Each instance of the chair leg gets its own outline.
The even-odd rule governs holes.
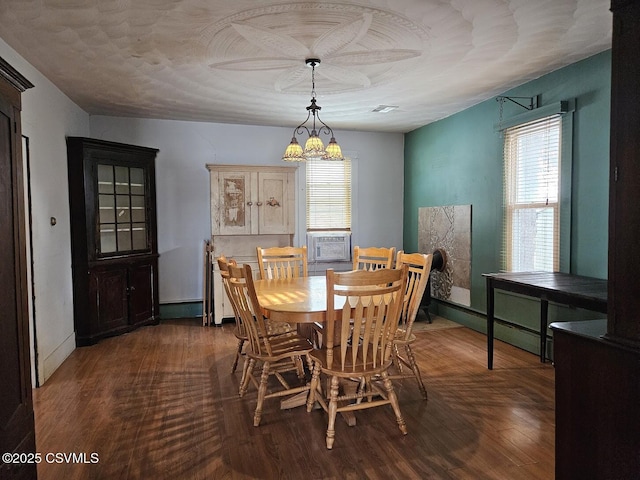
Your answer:
[[[332,449],[334,443],[335,437],[335,423],[337,412],[337,399],[339,391],[339,380],[337,376],[333,376],[331,380],[330,395],[330,401],[328,411],[328,426],[326,434],[326,445],[327,449]]]
[[[361,404],[365,396],[368,402],[372,402],[374,394],[372,386],[372,379],[371,375],[366,377],[361,377],[360,381],[356,390],[358,397],[356,400],[356,404]]]
[[[254,414],[254,427],[258,427],[260,423],[262,412],[263,403],[266,395],[267,389],[267,385],[269,376],[270,364],[269,362],[264,362],[262,372],[261,379],[258,391],[258,395],[256,408]]]
[[[407,430],[405,421],[401,413],[398,400],[394,390],[393,385],[391,381],[388,376],[388,374],[386,371],[381,374],[384,386],[386,390],[388,398],[391,404],[393,409],[396,416],[396,420],[399,428],[403,435],[407,435]]]
[[[242,386],[245,385],[245,381],[247,381],[247,387],[248,385],[248,373],[250,362],[250,361],[249,357],[245,356],[245,361],[244,359],[242,373],[240,381],[240,389],[242,389]],[[245,386],[245,391],[239,394],[242,396],[246,393],[246,388]]]
[[[306,360],[308,369],[310,373],[312,373],[314,368],[314,363],[312,359],[309,355],[307,355],[305,356]]]
[[[239,360],[242,355],[242,351],[244,342],[244,339],[239,339],[238,341],[238,345],[233,365],[232,364],[232,369],[231,373],[235,373],[238,363]]]
[[[356,404],[360,404],[362,402],[364,394],[365,393],[367,389],[366,378],[362,377],[359,382],[358,386],[356,388],[356,393],[358,394],[358,398],[356,400]]]
[[[320,379],[320,375],[321,369],[319,363],[315,363],[313,367],[312,372],[312,378],[311,378],[309,394],[307,400],[307,412],[311,412],[313,408],[315,401],[316,393],[318,390]]]
[[[399,374],[403,374],[403,365],[399,358],[400,356],[398,345],[394,343],[392,353],[392,360],[394,367],[398,370]]]
[[[420,372],[414,355],[410,345],[408,343],[405,347],[407,358],[410,364],[415,378],[418,384],[418,386],[424,399],[426,400],[428,399],[428,395],[422,380]]]
[[[301,357],[300,356],[296,356],[293,360],[296,369],[297,375],[300,380],[304,379],[305,377],[304,365]]]
[[[255,364],[255,359],[251,358],[252,359],[246,358],[245,363],[243,369],[243,374],[239,390],[239,396],[242,398],[247,391],[248,387]]]

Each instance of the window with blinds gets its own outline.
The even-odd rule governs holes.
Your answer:
[[[351,227],[351,162],[348,158],[343,161],[309,160],[306,164],[306,207],[307,231],[350,231]]]
[[[505,270],[510,271],[559,271],[560,180],[561,134],[562,120],[560,115],[553,115],[542,119],[508,128],[504,132],[504,161],[505,221],[504,244]]]

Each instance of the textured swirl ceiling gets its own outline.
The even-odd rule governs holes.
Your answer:
[[[0,5],[0,37],[90,114],[173,119],[292,127],[304,120],[311,93],[311,71],[303,61],[312,56],[322,61],[316,69],[316,91],[323,119],[335,129],[406,132],[457,112],[522,83],[606,49],[611,45],[611,17],[608,0],[378,0],[343,2],[281,2],[265,0],[1,0]],[[380,105],[399,106],[388,114],[371,112]]]

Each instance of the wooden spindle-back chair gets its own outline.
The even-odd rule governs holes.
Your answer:
[[[404,435],[407,431],[405,422],[401,414],[397,398],[387,372],[392,363],[391,358],[394,337],[403,306],[408,267],[399,269],[380,269],[373,271],[361,270],[336,274],[332,269],[327,270],[327,313],[324,346],[311,352],[313,363],[313,372],[307,410],[311,410],[316,399],[329,416],[326,437],[326,447],[332,449],[335,436],[335,421],[337,413],[388,405],[392,406],[398,426]],[[339,394],[340,379],[358,380],[361,387],[354,392]],[[326,375],[331,378],[329,392],[320,392],[320,374]],[[383,389],[371,381],[374,376],[382,379]]]
[[[399,326],[394,336],[393,362],[399,372],[397,376],[393,375],[392,378],[405,377],[415,377],[422,395],[426,401],[427,395],[411,345],[417,339],[412,331],[413,327],[428,281],[433,258],[433,254],[409,253],[401,251],[397,253],[396,264],[396,269],[406,264],[408,268],[408,276],[403,307]],[[412,370],[408,375],[404,373],[404,365]],[[404,357],[400,352],[401,346],[404,350]]]
[[[257,298],[251,267],[246,264],[242,266],[229,266],[229,291],[238,309],[239,318],[247,333],[249,348],[245,353],[249,359],[245,377],[239,390],[242,397],[246,392],[250,381],[258,388],[258,396],[256,408],[254,412],[254,426],[259,426],[261,420],[263,404],[267,398],[288,396],[309,390],[309,385],[304,383],[304,372],[300,367],[301,358],[306,357],[310,367],[311,363],[308,355],[312,349],[311,343],[306,339],[293,332],[283,335],[269,335],[267,325]],[[293,387],[285,377],[285,373],[296,371],[299,380],[304,384]],[[278,380],[282,388],[276,390],[268,388],[269,378],[273,376]],[[253,370],[257,364],[262,365],[262,371],[259,382],[253,374]]]

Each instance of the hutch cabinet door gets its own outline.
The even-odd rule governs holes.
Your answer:
[[[216,234],[227,235],[240,235],[252,233],[251,213],[253,204],[253,200],[251,195],[252,189],[251,181],[252,177],[251,172],[245,171],[221,171],[212,173],[211,190],[212,212],[215,212],[212,227]]]
[[[260,234],[282,234],[292,232],[293,228],[290,218],[293,209],[291,204],[289,192],[289,174],[285,172],[260,172],[258,175],[258,219],[259,225],[258,229]]]

